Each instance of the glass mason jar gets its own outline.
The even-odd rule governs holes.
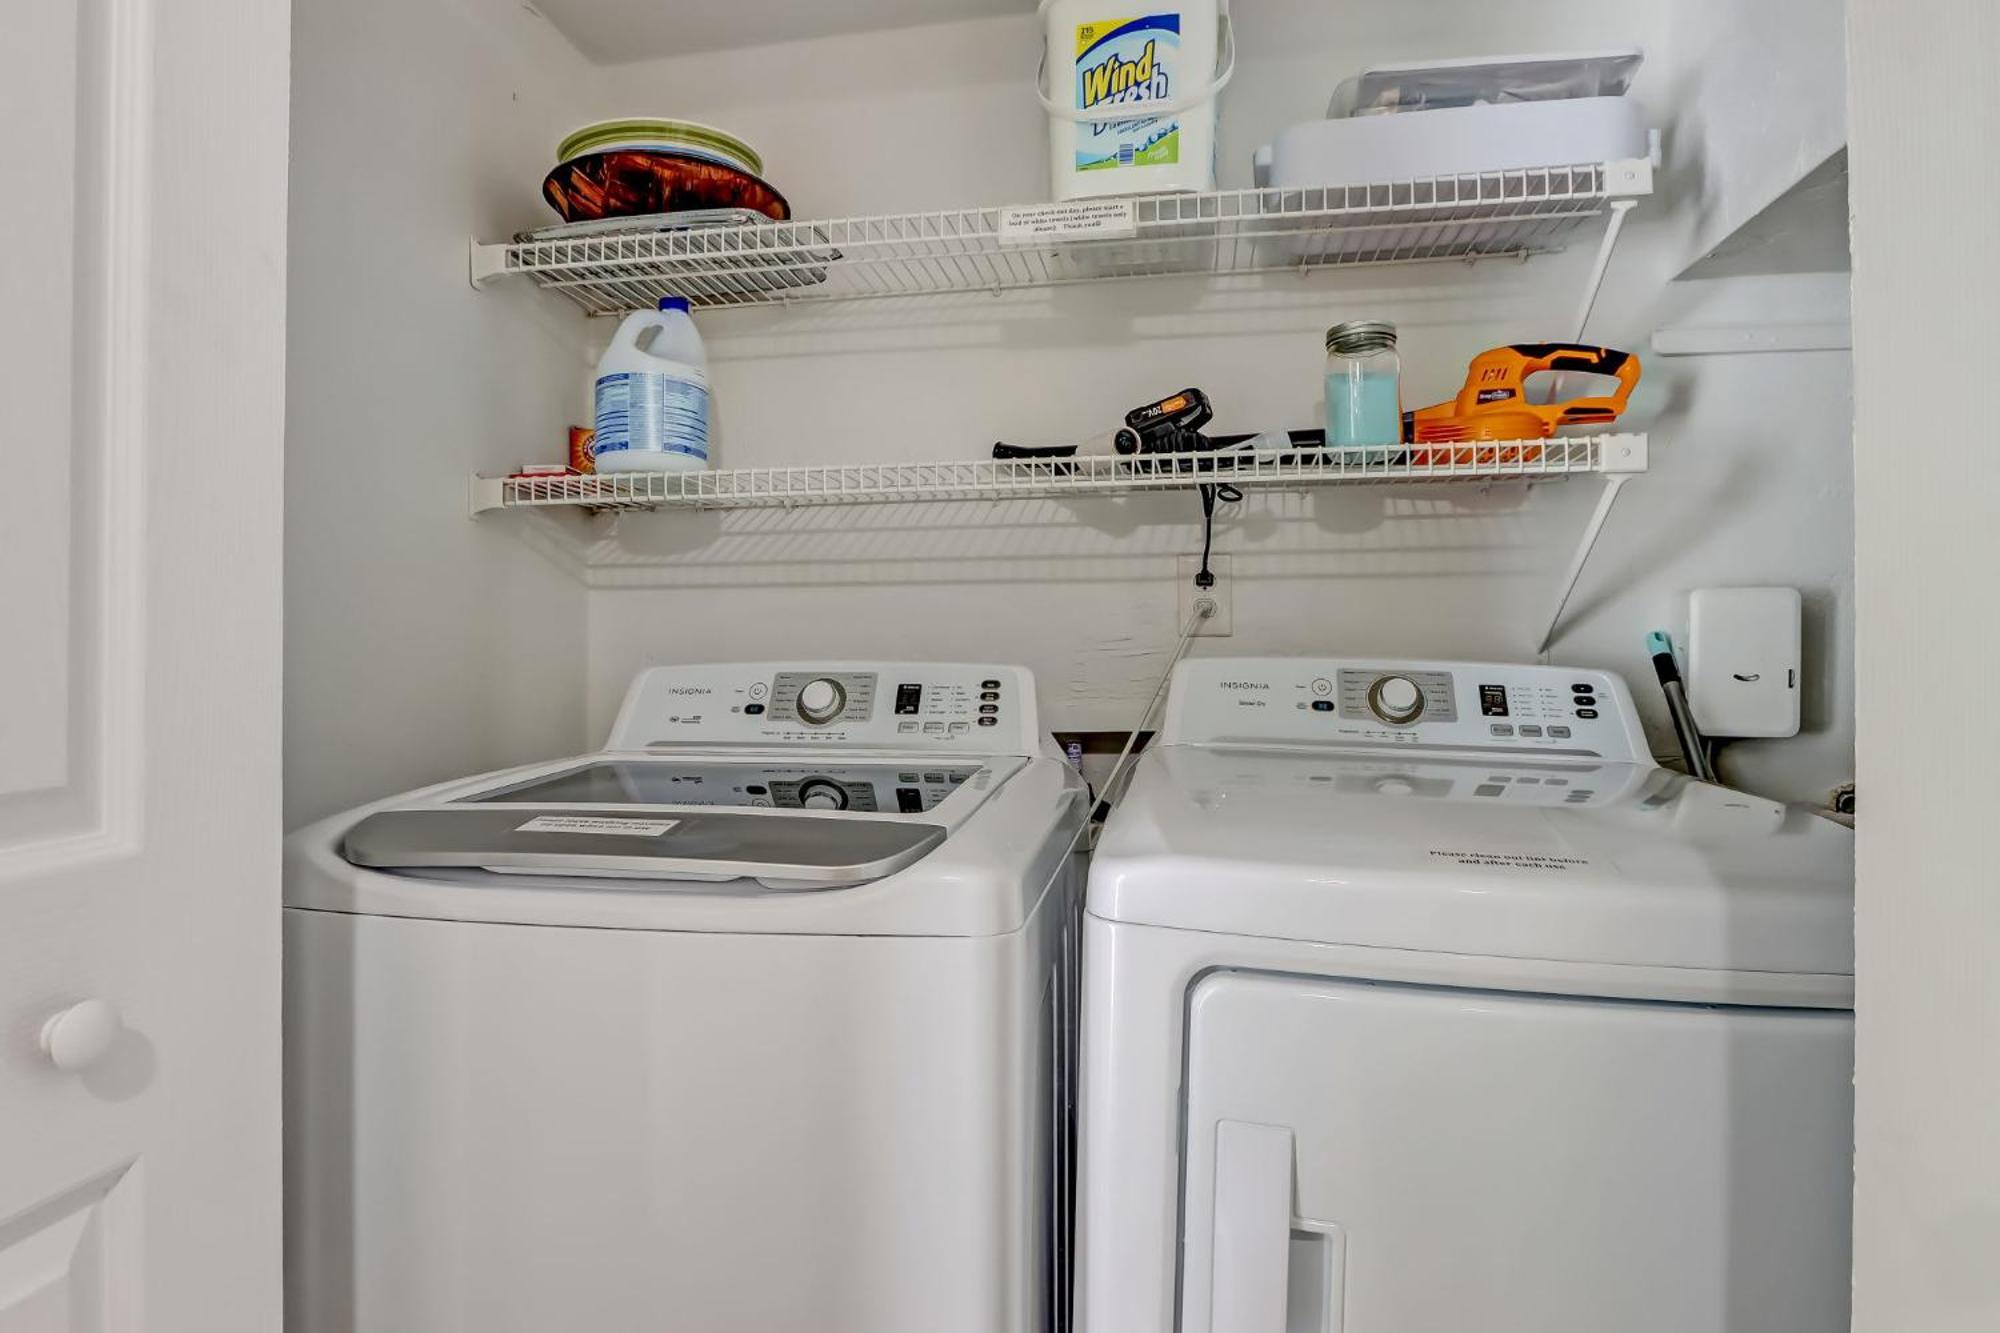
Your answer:
[[[1325,341],[1327,356],[1325,379],[1326,443],[1331,448],[1365,445],[1401,446],[1403,438],[1403,413],[1400,392],[1400,361],[1395,324],[1381,321],[1348,321],[1329,328]],[[1385,449],[1339,456],[1351,461],[1387,462],[1394,450]]]

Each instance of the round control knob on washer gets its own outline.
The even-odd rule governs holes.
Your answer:
[[[846,691],[837,681],[821,678],[806,683],[799,690],[795,707],[802,721],[812,725],[823,725],[836,719],[844,709],[846,702]]]
[[[801,785],[800,792],[800,804],[802,808],[822,810],[842,810],[848,807],[848,798],[845,790],[836,783],[825,779],[812,779]]]
[[[1377,718],[1393,725],[1407,725],[1416,721],[1424,712],[1424,701],[1421,689],[1414,681],[1402,676],[1389,675],[1378,678],[1370,687],[1367,698],[1370,709]]]
[[[1386,777],[1377,780],[1374,786],[1374,791],[1379,794],[1398,796],[1405,796],[1413,794],[1415,790],[1414,784],[1406,778]]]

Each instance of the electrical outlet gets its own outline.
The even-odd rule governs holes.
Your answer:
[[[1215,585],[1207,590],[1197,589],[1194,580],[1201,567],[1200,555],[1183,555],[1178,558],[1179,595],[1176,628],[1184,627],[1194,612],[1194,603],[1204,595],[1216,601],[1216,612],[1196,629],[1196,637],[1218,637],[1232,635],[1231,557],[1226,555],[1212,555],[1209,562],[1210,570],[1215,577]]]

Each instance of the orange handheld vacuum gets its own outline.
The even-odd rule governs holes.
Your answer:
[[[1549,438],[1558,427],[1610,423],[1623,412],[1641,374],[1639,359],[1629,353],[1602,347],[1569,343],[1527,343],[1498,347],[1480,354],[1470,363],[1467,378],[1457,398],[1405,414],[1404,437],[1411,444],[1451,444],[1492,441],[1516,442]],[[1525,392],[1527,380],[1536,373],[1576,371],[1616,377],[1619,383],[1613,395],[1575,398],[1553,403],[1529,403]],[[1540,445],[1515,448],[1412,449],[1409,459],[1413,465],[1540,461]]]

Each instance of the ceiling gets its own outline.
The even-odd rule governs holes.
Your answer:
[[[678,55],[941,22],[1034,12],[1036,0],[533,0],[536,7],[589,59],[600,64],[633,62]]]

